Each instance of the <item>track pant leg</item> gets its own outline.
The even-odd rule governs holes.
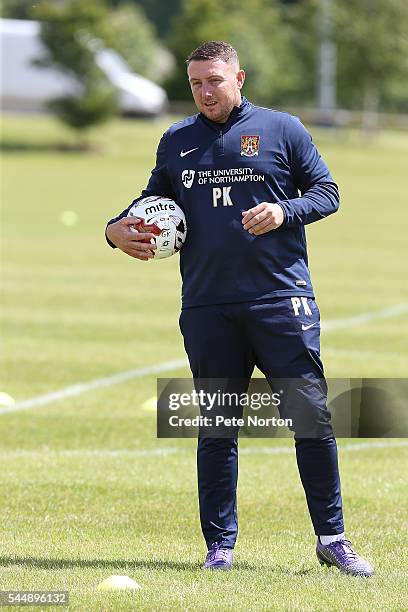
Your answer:
[[[194,379],[226,378],[225,385],[233,384],[237,393],[246,392],[253,369],[253,355],[244,335],[239,315],[240,309],[235,305],[218,305],[183,310],[180,317],[180,326]],[[238,530],[236,491],[238,475],[238,438],[214,438],[198,437],[197,464],[199,499],[201,528],[208,548],[215,542],[221,542],[224,547],[234,548]],[[207,381],[202,384],[212,384]]]
[[[308,298],[305,309],[302,302],[298,308],[294,308],[290,297],[264,303],[253,303],[249,305],[247,318],[248,332],[255,354],[256,364],[268,379],[284,378],[301,379],[311,383],[309,398],[302,402],[302,410],[311,410],[311,420],[320,423],[329,422],[330,417],[326,405],[326,394],[323,368],[320,358],[320,315],[315,301]],[[321,437],[295,437],[297,462],[301,481],[303,485],[312,522],[316,535],[329,535],[343,532],[344,528],[340,482],[336,442],[329,426],[329,433]]]
[[[309,511],[314,529],[316,535],[332,535],[344,532],[344,527],[337,449],[336,441],[334,437],[322,439],[299,439],[295,440],[297,463],[300,476],[304,489]]]

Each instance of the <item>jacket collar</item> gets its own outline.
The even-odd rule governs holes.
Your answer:
[[[234,106],[226,123],[220,123],[214,122],[208,119],[203,113],[199,113],[199,118],[206,124],[212,128],[219,132],[220,130],[224,131],[231,125],[248,112],[253,105],[243,96],[240,106]]]

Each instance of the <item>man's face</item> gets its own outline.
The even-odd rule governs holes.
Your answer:
[[[241,89],[243,85],[245,77],[244,71],[239,69],[235,64],[216,59],[214,60],[198,61],[194,60],[189,63],[187,71],[191,88],[195,103],[199,111],[205,115],[208,119],[218,123],[225,123],[228,119],[233,107],[241,105]]]

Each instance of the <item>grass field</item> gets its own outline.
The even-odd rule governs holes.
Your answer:
[[[241,442],[239,500],[240,530],[234,571],[213,575],[199,570],[205,551],[199,528],[196,493],[194,440],[156,440],[154,411],[143,404],[155,394],[156,375],[151,374],[30,409],[0,415],[1,506],[0,541],[0,589],[69,589],[72,610],[403,610],[407,609],[407,447],[403,441],[339,441],[347,533],[359,550],[376,565],[377,575],[371,580],[349,578],[320,567],[314,557],[314,540],[289,440]],[[124,207],[144,185],[153,163],[157,140],[172,119],[154,123],[117,121],[93,135],[100,153],[62,153],[56,146],[68,136],[50,118],[6,117],[3,124],[4,153],[2,171],[2,390],[20,401],[121,372],[185,357],[177,324],[180,288],[177,257],[158,262],[139,263],[105,246],[103,233],[106,220]],[[386,309],[408,303],[405,182],[408,135],[387,132],[367,144],[356,133],[334,135],[312,131],[342,190],[342,212],[308,228],[311,270],[323,320],[332,324],[322,336],[322,352],[328,376],[403,377],[408,373],[408,314]],[[144,587],[137,594],[96,592],[95,586],[110,574],[128,574]],[[60,222],[64,211],[75,211],[79,222],[69,227]],[[389,312],[352,325],[346,322],[359,314]],[[188,376],[187,367],[167,371],[166,376]]]

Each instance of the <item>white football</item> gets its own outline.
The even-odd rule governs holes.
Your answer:
[[[187,233],[187,227],[184,213],[180,207],[172,200],[168,198],[159,196],[149,196],[138,201],[131,207],[128,213],[128,217],[133,216],[143,220],[143,224],[137,225],[137,231],[144,231],[153,233],[155,237],[150,241],[155,243],[157,247],[154,253],[154,258],[158,259],[170,257],[181,249],[185,241]]]

